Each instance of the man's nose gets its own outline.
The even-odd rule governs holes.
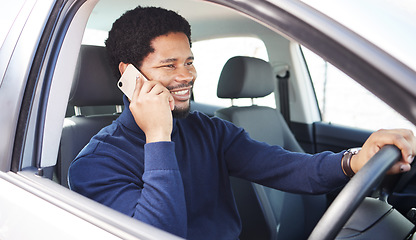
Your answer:
[[[189,69],[185,67],[183,67],[177,70],[180,70],[177,73],[176,80],[179,81],[184,81],[188,82],[193,80],[194,79],[196,74],[194,69]]]

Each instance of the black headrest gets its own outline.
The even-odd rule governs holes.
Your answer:
[[[272,66],[267,62],[258,58],[238,56],[230,59],[227,62],[224,66],[220,76],[217,91],[217,96],[220,98],[254,98],[267,96],[274,91],[274,80]]]
[[[105,47],[97,46],[82,45],[80,51],[77,64],[69,100],[70,104],[81,107],[84,106],[118,105],[123,105],[123,99],[122,101],[123,93],[117,88],[117,78],[115,77],[111,68]]]

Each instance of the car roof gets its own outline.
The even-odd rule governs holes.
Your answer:
[[[411,0],[391,1],[367,0],[339,0],[335,1],[327,0],[316,1],[310,0],[303,0],[304,2],[350,29],[387,52],[416,71],[416,47],[414,47],[414,41],[416,38],[416,2]]]
[[[333,19],[352,30],[386,51],[416,71],[416,49],[413,45],[416,34],[416,2],[409,0],[400,1],[356,0],[339,0],[335,1],[329,0],[316,1],[312,0],[302,0],[307,4]],[[215,20],[222,21],[226,20],[232,22],[247,22],[247,19],[235,11],[225,8],[219,8],[213,3],[206,1],[197,1],[177,0],[173,1],[155,0],[145,0],[140,2],[140,6],[159,6],[176,11],[183,16],[190,22],[194,29],[204,29],[204,31],[194,31],[192,34],[194,40],[198,40],[216,37],[216,33],[219,27],[217,24],[209,24]],[[127,10],[134,8],[139,5],[136,1],[122,0],[118,0],[116,5],[112,0],[100,0],[94,9],[88,23],[87,28],[105,31],[109,31],[113,22]],[[241,33],[247,32],[247,29],[240,29]]]
[[[190,22],[193,31],[192,36],[193,39],[203,39],[208,36],[212,37],[218,29],[218,25],[213,26],[213,20],[221,21],[225,20],[239,22],[247,20],[235,11],[223,7],[219,8],[213,3],[201,1],[177,0],[173,1],[157,0],[147,0],[138,2],[134,1],[122,0],[117,1],[116,5],[114,0],[100,0],[97,4],[92,13],[87,25],[87,29],[94,29],[104,31],[110,31],[113,22],[125,12],[138,6],[153,6],[162,7],[177,12],[184,17]],[[196,31],[202,27],[205,31]]]

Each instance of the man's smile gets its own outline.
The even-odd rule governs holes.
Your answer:
[[[177,95],[184,95],[188,93],[189,91],[189,89],[185,89],[187,90],[175,91],[171,91],[172,94]]]
[[[193,86],[193,81],[190,82],[186,84],[182,84],[174,87],[167,87],[171,94],[177,102],[178,101],[186,101],[190,99],[191,94],[191,90]]]
[[[190,98],[191,94],[191,86],[189,86],[189,87],[185,89],[171,90],[170,92],[173,97],[175,100],[176,101],[188,101]]]

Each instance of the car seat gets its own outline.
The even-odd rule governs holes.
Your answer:
[[[233,177],[231,181],[239,213],[242,220],[243,228],[240,238],[241,240],[248,239],[306,239],[326,209],[326,197],[322,195],[315,196],[286,193]],[[217,94],[219,98],[228,98],[232,100],[239,98],[257,98],[266,96],[274,92],[275,86],[272,66],[267,62],[257,58],[237,56],[228,60],[221,73],[218,85]],[[234,106],[218,110],[215,115],[245,129],[253,139],[273,145],[279,145],[288,150],[302,152],[301,148],[279,111],[269,107],[259,106],[254,105],[244,107]]]
[[[117,79],[111,69],[105,47],[97,46],[82,45],[80,51],[68,104],[69,112],[74,108],[74,116],[65,117],[56,169],[56,181],[62,185],[68,188],[67,175],[70,164],[80,151],[100,129],[112,123],[119,115],[122,110],[123,102],[123,93],[117,89]],[[96,110],[99,109],[99,114]]]

